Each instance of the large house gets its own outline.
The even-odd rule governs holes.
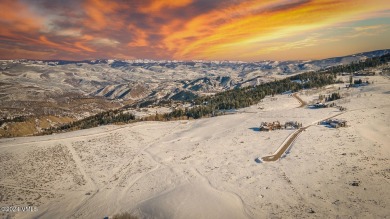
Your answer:
[[[290,121],[286,122],[283,126],[279,121],[275,121],[273,122],[262,122],[259,128],[260,131],[269,131],[281,129],[298,129],[302,127],[302,123],[299,123],[295,121]]]

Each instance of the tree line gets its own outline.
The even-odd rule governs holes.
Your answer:
[[[5,117],[1,119],[0,120],[0,125],[1,127],[4,123],[19,122],[23,122],[27,120],[29,118],[26,116],[15,116],[17,117],[9,118]]]
[[[51,127],[47,129],[46,129],[40,134],[49,134],[61,131],[69,131],[73,130],[86,129],[103,125],[119,123],[129,123],[135,121],[135,117],[133,114],[124,112],[119,109],[115,110],[111,110],[99,113],[95,115],[87,117],[83,119],[56,127]]]
[[[353,62],[349,64],[345,65],[341,65],[335,66],[330,67],[325,70],[326,72],[337,73],[342,73],[344,72],[349,73],[353,73],[355,72],[364,70],[368,68],[371,68],[379,66],[388,62],[390,62],[390,53],[382,56],[377,57],[369,58],[363,61]]]
[[[205,96],[197,97],[190,102],[194,106],[190,108],[178,108],[169,113],[152,115],[147,117],[136,120],[134,114],[125,113],[120,109],[103,112],[83,119],[78,121],[67,124],[57,128],[52,128],[45,131],[47,133],[52,133],[56,131],[82,129],[94,127],[101,125],[116,123],[127,123],[137,121],[165,121],[181,119],[198,119],[204,117],[210,117],[224,114],[226,110],[230,110],[248,107],[258,103],[267,96],[271,96],[289,91],[294,92],[304,89],[317,88],[336,83],[337,75],[343,72],[353,72],[370,67],[375,67],[385,63],[390,62],[390,54],[379,57],[369,58],[364,61],[357,62],[346,65],[330,67],[325,70],[307,72],[282,79],[269,82],[254,86],[243,87],[221,92],[213,96]],[[329,101],[341,98],[339,93],[334,93],[325,99]],[[188,103],[183,100],[182,104]]]

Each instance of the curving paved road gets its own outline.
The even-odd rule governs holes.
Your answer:
[[[266,162],[275,161],[279,159],[285,152],[295,140],[299,135],[299,134],[307,128],[310,126],[306,126],[308,127],[301,128],[296,131],[290,135],[286,141],[278,149],[273,155],[266,156],[261,158],[261,160]]]
[[[281,158],[281,157],[285,152],[292,144],[294,142],[301,132],[305,130],[314,124],[317,124],[317,122],[312,123],[312,124],[305,127],[299,129],[290,135],[284,142],[277,150],[274,154],[267,156],[261,158],[262,161],[266,162],[275,161]],[[323,121],[340,115],[346,112],[343,112],[326,118],[319,121]]]

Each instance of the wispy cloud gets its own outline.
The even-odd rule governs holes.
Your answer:
[[[389,34],[390,28],[387,24],[390,20],[390,6],[386,0],[377,0],[373,1],[353,0],[338,1],[334,0],[275,0],[258,1],[254,0],[212,0],[174,0],[170,1],[154,0],[139,1],[135,0],[120,1],[100,0],[61,1],[57,0],[1,0],[0,5],[0,42],[9,46],[0,50],[0,58],[9,58],[11,53],[16,54],[21,58],[30,58],[48,56],[45,58],[69,58],[78,59],[107,57],[169,59],[235,59],[239,58],[247,60],[262,59],[272,53],[277,58],[284,58],[283,51],[308,49],[321,46],[325,47],[334,41],[342,41],[349,45],[348,38],[367,38],[383,34]],[[352,24],[373,18],[375,22],[357,26]],[[296,53],[297,59],[307,58],[309,53]],[[390,47],[389,42],[382,41],[383,47]],[[370,39],[363,48],[369,48]]]
[[[372,25],[370,26],[363,26],[355,27],[354,29],[357,31],[361,31],[374,30],[386,27],[383,25]]]
[[[107,46],[114,47],[119,44],[121,44],[117,41],[112,39],[104,38],[99,38],[92,40],[91,43],[92,44],[99,46],[99,45],[102,46]]]

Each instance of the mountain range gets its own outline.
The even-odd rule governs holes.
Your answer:
[[[200,95],[211,95],[218,92],[239,87],[252,86],[271,81],[290,75],[310,71],[315,71],[338,65],[361,61],[369,58],[388,54],[390,50],[386,49],[320,60],[292,61],[264,61],[252,62],[230,61],[166,61],[144,60],[114,60],[110,59],[77,61],[55,60],[0,60],[0,99],[2,103],[1,116],[5,117],[23,112],[28,114],[40,112],[50,114],[50,109],[56,113],[86,113],[132,104],[152,103],[163,100],[189,100]],[[46,107],[46,112],[41,111]]]

